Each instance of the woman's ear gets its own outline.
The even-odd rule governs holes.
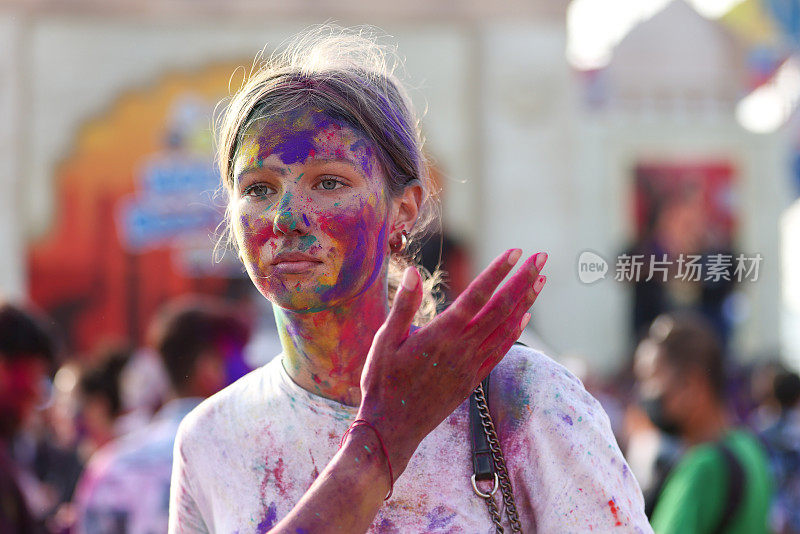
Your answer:
[[[423,196],[423,187],[418,183],[414,183],[407,186],[401,195],[394,199],[394,213],[393,228],[397,229],[401,228],[410,233],[417,219],[422,202]]]

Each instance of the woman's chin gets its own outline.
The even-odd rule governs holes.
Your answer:
[[[288,311],[300,313],[312,313],[346,306],[352,301],[362,295],[366,289],[362,279],[329,285],[319,280],[299,277],[274,274],[267,279],[269,283],[257,284],[261,294],[275,306]],[[382,293],[375,296],[385,304],[386,298]]]
[[[302,286],[294,289],[277,291],[272,288],[260,291],[273,305],[289,312],[300,313],[313,313],[343,307],[359,294],[350,288],[330,291],[334,288],[327,288],[324,293],[317,288],[305,291]],[[324,295],[330,298],[320,298]]]
[[[262,294],[275,306],[287,311],[298,313],[311,313],[325,310],[331,307],[331,303],[321,301],[318,294],[314,293],[310,294],[299,291],[283,291],[279,292],[273,291],[262,291]]]

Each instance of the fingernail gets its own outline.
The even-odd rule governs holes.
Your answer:
[[[537,270],[541,270],[545,264],[548,258],[548,254],[544,252],[540,252],[536,254],[535,265]]]
[[[417,286],[418,282],[418,277],[413,267],[410,266],[406,268],[403,276],[401,284],[404,289],[408,291],[414,290]]]
[[[531,314],[527,312],[523,315],[523,316],[520,323],[520,330],[524,330],[525,328],[528,324],[531,318]]]
[[[513,266],[519,259],[522,253],[522,249],[512,249],[508,256],[508,263]]]
[[[538,295],[546,281],[546,276],[542,275],[540,275],[535,282],[533,287],[536,294]]]

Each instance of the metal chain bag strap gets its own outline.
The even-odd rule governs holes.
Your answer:
[[[497,533],[504,533],[500,512],[493,496],[500,488],[511,532],[518,533],[522,531],[514,499],[511,483],[500,445],[498,436],[492,420],[487,401],[487,396],[490,373],[473,392],[470,397],[470,426],[473,467],[473,473],[471,480],[473,489],[477,495],[484,499]],[[492,481],[493,487],[489,493],[482,492],[477,485],[477,481]]]

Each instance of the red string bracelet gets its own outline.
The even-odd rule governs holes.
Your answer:
[[[343,435],[339,447],[341,449],[345,439],[349,432],[359,425],[366,425],[374,431],[377,437],[383,452],[387,460],[388,467],[390,478],[390,489],[384,500],[388,500],[391,496],[393,491],[393,485],[394,481],[393,472],[387,449],[379,432],[371,423],[363,419],[357,419],[350,424],[350,425]]]

